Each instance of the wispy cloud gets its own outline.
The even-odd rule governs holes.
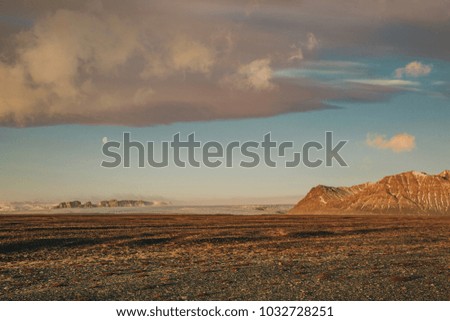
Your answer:
[[[309,51],[313,51],[317,49],[319,45],[319,42],[315,35],[312,33],[308,33],[307,36],[307,42],[306,47]]]
[[[272,76],[273,72],[270,66],[271,60],[267,58],[265,59],[261,59],[255,60],[247,64],[241,65],[238,70],[235,74],[229,76],[225,76],[223,80],[223,84],[228,85],[233,88],[244,90],[254,90],[258,91],[263,90],[270,90],[276,87],[271,81]]]
[[[386,135],[372,134],[368,134],[366,140],[366,144],[371,147],[379,149],[388,149],[393,151],[397,153],[404,152],[409,152],[415,149],[416,145],[415,140],[415,136],[411,135],[407,133],[401,133],[397,134],[390,138],[387,138]]]
[[[358,83],[368,85],[378,86],[395,87],[399,87],[417,86],[421,85],[417,82],[410,81],[406,80],[396,79],[349,79],[348,82]]]
[[[290,54],[288,60],[289,62],[294,61],[302,61],[304,58],[303,50],[300,48],[295,47],[297,46],[293,46],[294,51]]]
[[[401,78],[405,76],[417,77],[429,75],[432,70],[432,66],[430,65],[422,64],[421,62],[417,61],[413,61],[404,67],[396,69],[395,74],[396,78]]]

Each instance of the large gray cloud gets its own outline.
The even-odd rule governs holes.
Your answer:
[[[389,98],[393,93],[406,89],[401,86],[392,86],[393,82],[349,82],[339,85],[321,82],[312,77],[290,78],[274,72],[288,68],[301,68],[309,62],[320,62],[321,55],[334,52],[344,52],[363,55],[389,52],[414,54],[444,59],[450,58],[447,38],[450,34],[450,3],[446,1],[280,1],[117,1],[23,1],[0,1],[0,126],[31,126],[67,123],[108,124],[142,126],[172,122],[270,116],[282,113],[330,108],[325,102],[337,100],[374,101]]]

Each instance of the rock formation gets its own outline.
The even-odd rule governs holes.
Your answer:
[[[97,207],[101,208],[108,207],[142,207],[156,205],[167,205],[163,202],[157,202],[138,200],[118,200],[112,199],[114,200],[108,200],[102,201],[96,204],[89,201],[83,204],[79,201],[63,202],[58,205],[54,207],[55,209],[74,208],[93,208]]]
[[[397,214],[450,214],[450,171],[446,170],[437,175],[429,175],[422,172],[412,171],[386,177],[375,183],[367,183],[350,187],[333,187],[320,185],[315,187],[293,208],[288,212],[292,214],[343,214],[348,213],[359,214],[364,213]]]

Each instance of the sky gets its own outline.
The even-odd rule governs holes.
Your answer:
[[[450,168],[450,1],[385,0],[299,1],[225,1],[221,0],[163,1],[140,0],[124,1],[6,1],[0,1],[0,201],[35,201],[96,200],[108,198],[134,198],[167,200],[176,203],[203,204],[254,203],[293,203],[317,184],[348,185],[377,180],[387,175],[410,170],[424,171],[433,174]],[[183,139],[192,132],[203,143],[213,140],[226,144],[232,141],[261,141],[268,131],[277,142],[292,141],[298,147],[311,140],[323,143],[326,131],[333,131],[335,141],[348,140],[341,154],[349,166],[308,168],[302,165],[294,168],[258,166],[254,168],[239,168],[239,158],[232,168],[178,168],[171,163],[167,168],[138,167],[135,153],[130,168],[107,169],[100,166],[105,157],[102,153],[103,142],[121,140],[123,132],[129,132],[133,140],[158,144],[169,140],[178,132]]]

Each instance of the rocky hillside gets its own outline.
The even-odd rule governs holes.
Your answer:
[[[328,214],[351,213],[375,213],[398,214],[450,214],[450,171],[446,170],[437,175],[430,175],[420,172],[412,171],[386,177],[375,183],[367,183],[350,187],[333,187],[320,185],[313,188],[289,213],[294,214]]]

